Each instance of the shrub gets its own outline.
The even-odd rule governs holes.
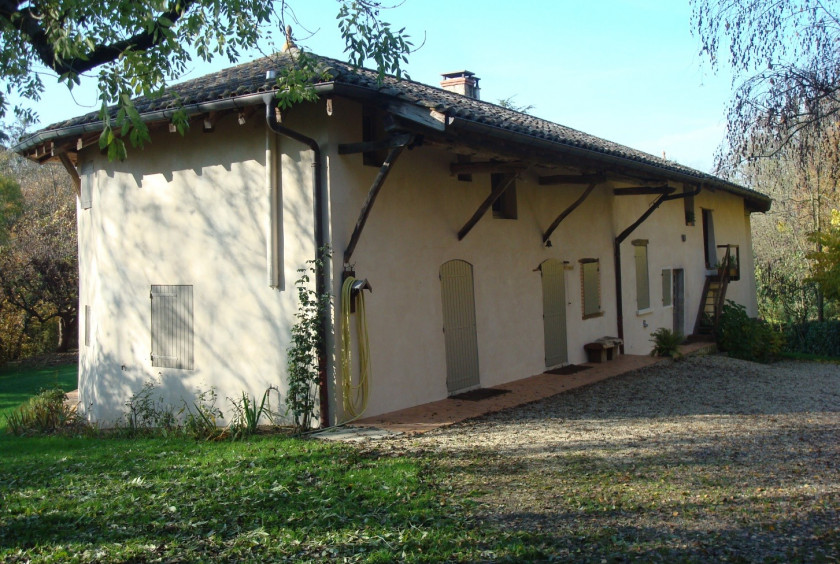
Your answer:
[[[81,422],[76,413],[75,407],[71,407],[66,404],[67,395],[61,388],[42,390],[42,391],[12,413],[6,416],[8,432],[18,436],[39,435],[53,434],[68,429]]]
[[[227,399],[232,403],[233,409],[233,416],[229,427],[232,439],[238,439],[256,433],[260,420],[265,415],[272,423],[274,414],[271,409],[270,395],[274,387],[270,387],[264,393],[261,401],[258,405],[255,397],[253,398],[243,391],[239,400]]]
[[[216,388],[211,388],[197,394],[192,407],[185,401],[180,413],[184,415],[184,430],[196,440],[216,441],[227,437],[227,429],[218,425],[224,417],[221,410],[216,405]]]
[[[827,357],[840,357],[840,321],[830,321],[820,322],[815,321],[798,324],[788,324],[783,327],[785,342],[785,350],[789,352],[809,354]]]
[[[172,406],[165,403],[163,398],[157,395],[157,382],[149,378],[143,385],[140,391],[133,394],[124,404],[129,409],[124,415],[126,430],[129,436],[157,434],[167,434],[178,429],[178,422]]]
[[[744,306],[737,304],[728,299],[720,318],[716,336],[719,347],[733,357],[741,359],[766,363],[778,356],[783,344],[783,336],[762,320],[748,317]]]
[[[654,347],[650,354],[653,356],[668,356],[676,360],[680,358],[679,346],[684,339],[683,335],[679,332],[675,332],[666,328],[659,328],[651,334],[650,341],[654,343]]]
[[[320,295],[310,288],[310,278],[318,276],[331,255],[329,248],[321,248],[318,259],[307,262],[307,266],[298,270],[300,277],[295,283],[298,299],[298,311],[295,316],[296,321],[291,330],[291,341],[287,351],[288,392],[286,403],[293,416],[295,426],[300,430],[307,430],[311,427],[315,412],[319,377],[318,366],[318,354],[323,342],[321,331],[322,320],[331,304],[331,294],[325,293]]]

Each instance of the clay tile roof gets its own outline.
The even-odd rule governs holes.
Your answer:
[[[331,84],[351,86],[388,98],[444,113],[450,117],[554,144],[561,150],[563,146],[589,151],[594,154],[616,158],[630,166],[636,163],[710,183],[748,199],[756,210],[765,211],[770,207],[770,199],[764,195],[744,187],[671,161],[552,122],[486,102],[409,80],[387,76],[380,82],[375,71],[354,67],[348,63],[326,57],[316,56],[323,68],[332,76]],[[136,108],[142,114],[177,108],[179,102],[184,105],[231,100],[248,95],[272,91],[276,81],[266,78],[266,71],[279,69],[290,62],[289,53],[278,53],[171,86],[164,95],[158,98],[140,97],[134,100]],[[64,129],[85,124],[94,124],[99,121],[98,112],[88,114],[50,125],[40,133]],[[24,139],[15,150],[26,144]]]

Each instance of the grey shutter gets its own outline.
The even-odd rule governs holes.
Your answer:
[[[563,263],[554,259],[550,259],[543,262],[540,269],[542,278],[544,335],[545,345],[545,363],[547,367],[568,363],[566,316],[566,301],[564,271]]]
[[[447,386],[449,393],[456,393],[479,385],[479,375],[474,293],[472,265],[462,260],[453,260],[442,265],[440,271],[442,293],[447,372]]]
[[[650,302],[649,281],[648,266],[647,245],[635,245],[636,284],[637,298],[637,310],[644,310],[650,308]]]
[[[92,205],[93,177],[93,167],[92,163],[88,162],[82,165],[80,173],[80,204],[82,209],[90,209]]]
[[[151,290],[151,331],[152,349],[151,354],[152,366],[190,370],[194,369],[193,297],[193,287],[186,285],[152,285]]]
[[[601,310],[600,297],[599,263],[596,259],[595,261],[585,262],[582,263],[583,295],[584,317],[598,314]]]
[[[661,274],[662,278],[662,300],[663,306],[671,306],[673,301],[672,298],[672,283],[673,277],[671,269],[663,269]]]

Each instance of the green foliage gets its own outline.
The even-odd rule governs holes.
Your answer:
[[[337,18],[339,30],[346,46],[345,51],[354,65],[362,66],[367,59],[374,61],[378,70],[380,82],[386,74],[392,74],[400,78],[403,73],[401,65],[407,62],[407,55],[411,52],[413,45],[405,33],[405,28],[394,31],[389,24],[378,17],[382,6],[381,2],[369,0],[354,0],[350,1],[342,1]]]
[[[654,347],[650,354],[653,356],[667,356],[676,360],[680,358],[679,345],[683,342],[684,337],[681,333],[665,328],[659,328],[652,333],[650,341],[654,343]]]
[[[49,367],[16,366],[0,368],[0,434],[1,434],[6,415],[14,411],[41,390],[59,388],[67,392],[77,388],[77,363],[63,366]]]
[[[307,430],[311,427],[315,411],[319,376],[319,350],[323,347],[322,324],[332,299],[329,293],[319,295],[311,286],[311,277],[317,277],[323,270],[325,264],[331,256],[330,248],[320,249],[318,258],[307,262],[307,266],[298,270],[300,277],[295,283],[298,299],[298,310],[295,316],[296,321],[291,330],[291,339],[287,354],[288,393],[286,403],[294,418],[294,423],[300,430]]]
[[[241,397],[238,401],[230,400],[233,407],[233,415],[232,420],[229,426],[231,438],[240,439],[254,434],[257,432],[260,420],[264,416],[273,422],[274,414],[271,409],[271,405],[270,396],[272,391],[279,392],[276,388],[272,387],[265,391],[261,401],[257,403],[256,399],[249,396],[246,392],[242,392]]]
[[[42,390],[42,391],[16,410],[6,416],[6,424],[7,432],[19,436],[45,435],[63,432],[78,422],[75,407],[70,407],[66,404],[67,396],[63,389],[57,388]]]
[[[141,147],[150,140],[148,128],[139,115],[133,101],[138,96],[156,98],[164,93],[168,84],[182,77],[193,64],[194,55],[204,62],[222,56],[232,63],[239,61],[242,51],[259,46],[261,40],[296,17],[290,4],[250,0],[192,0],[173,2],[118,0],[111,2],[90,2],[83,0],[45,0],[35,3],[12,0],[0,13],[0,75],[6,87],[0,94],[0,119],[5,117],[9,104],[6,93],[15,93],[23,100],[36,104],[45,88],[37,67],[42,64],[71,89],[85,77],[95,75],[98,82],[101,118],[104,124],[99,146],[112,160],[126,158],[128,145]],[[402,29],[396,31],[378,17],[383,4],[372,0],[339,0],[338,29],[347,46],[348,55],[354,64],[361,65],[367,60],[373,61],[381,76],[387,73],[399,74],[412,45]],[[307,78],[294,72],[287,79],[290,89],[286,101],[308,99]],[[14,107],[14,113],[29,124],[38,117],[30,106],[22,104]],[[182,115],[176,114],[172,121],[181,134],[187,129]]]
[[[795,261],[774,260],[757,263],[755,275],[757,286],[757,294],[759,313],[761,317],[775,324],[800,324],[817,317],[818,289],[817,284],[808,279],[805,269],[799,267]]]
[[[227,437],[227,430],[220,425],[224,417],[220,409],[216,406],[217,396],[214,388],[196,393],[196,399],[192,403],[192,408],[185,400],[181,412],[184,417],[184,431],[197,440],[216,441]]]
[[[318,95],[312,86],[316,82],[331,80],[331,76],[326,69],[322,68],[317,59],[303,51],[295,51],[292,56],[294,61],[294,65],[283,68],[279,73],[277,81],[278,90],[277,94],[278,106],[282,109],[287,109],[301,102],[311,102],[318,99]]]
[[[830,229],[809,234],[809,240],[817,246],[818,250],[811,252],[807,256],[811,263],[811,278],[820,288],[825,296],[830,299],[840,300],[840,226],[834,224]]]
[[[763,320],[748,317],[745,307],[728,299],[720,318],[717,333],[718,346],[732,357],[759,362],[769,362],[778,356],[783,345],[783,336]]]
[[[165,402],[164,398],[157,393],[158,382],[149,378],[143,385],[139,391],[133,394],[125,403],[127,411],[124,415],[125,429],[129,436],[149,435],[170,433],[176,430],[178,426],[174,408]]]
[[[814,321],[798,324],[788,324],[783,326],[785,344],[784,348],[786,352],[825,357],[840,357],[840,321],[834,321],[818,322]]]
[[[23,212],[24,208],[24,200],[19,183],[12,178],[0,173],[0,244],[3,244],[8,238],[8,231],[11,226]]]

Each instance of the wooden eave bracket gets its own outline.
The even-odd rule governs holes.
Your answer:
[[[79,174],[68,153],[64,152],[58,153],[58,158],[69,174],[72,180],[75,193],[79,199],[81,196],[81,179]]]
[[[344,264],[348,265],[376,199],[392,167],[402,152],[404,148],[412,143],[414,139],[412,135],[406,134],[393,137],[392,140],[396,141],[398,137],[401,141],[400,144],[392,146],[376,177],[373,182],[366,198],[362,206],[359,217],[357,221],[347,247],[344,253]]]
[[[527,165],[518,161],[514,162],[507,162],[490,160],[483,162],[458,162],[450,164],[450,174],[454,176],[460,174],[496,173],[509,174],[517,174],[523,172],[527,169]]]
[[[461,229],[458,233],[458,241],[462,240],[478,222],[493,204],[513,183],[516,177],[516,174],[511,174],[500,183],[482,203],[473,215]]]
[[[570,215],[576,208],[580,206],[583,202],[591,193],[600,182],[597,181],[602,177],[592,178],[588,186],[577,200],[576,200],[558,215],[545,232],[543,233],[542,240],[543,245],[548,246],[550,238],[553,233],[564,219]]]

